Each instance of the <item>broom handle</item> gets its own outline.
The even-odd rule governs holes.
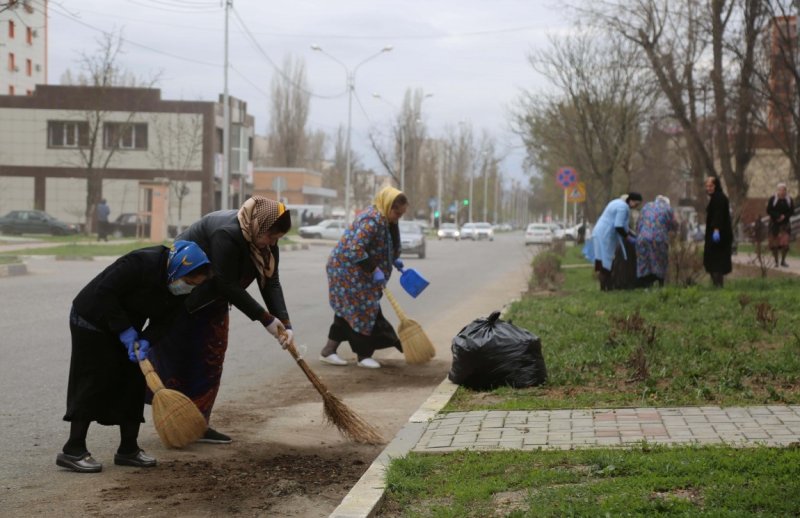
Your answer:
[[[384,292],[398,316],[401,321],[408,320],[406,315],[393,295],[390,290],[386,287],[384,287]]]
[[[311,383],[317,389],[320,394],[324,396],[329,391],[325,385],[320,379],[311,369],[302,357],[297,350],[293,340],[286,346],[286,349],[295,360]],[[279,331],[279,333],[282,337],[286,336],[285,332]]]
[[[139,365],[145,377],[147,385],[150,390],[154,394],[160,390],[165,388],[160,378],[155,371],[151,362],[146,357],[139,360]],[[137,340],[134,344],[137,359],[139,356],[139,344]]]

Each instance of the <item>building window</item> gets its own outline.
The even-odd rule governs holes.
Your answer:
[[[16,62],[14,53],[9,53],[8,58],[8,67],[10,72],[16,71]]]
[[[15,25],[13,21],[9,19],[8,26],[8,35],[9,39],[13,39],[15,36]]]
[[[26,27],[26,40],[27,44],[32,45],[33,43],[33,29],[30,27]]]
[[[32,60],[30,59],[26,59],[26,72],[27,76],[32,76],[32,68],[33,70]]]
[[[104,149],[126,149],[147,150],[147,123],[104,123]]]
[[[26,94],[27,96],[31,96],[33,95],[33,91],[28,89],[27,91],[26,89]]]
[[[10,85],[9,88],[9,94],[7,95],[15,95],[15,87],[12,85]]]
[[[87,122],[83,121],[48,121],[48,147],[55,148],[68,148],[87,147],[89,139],[89,126]]]

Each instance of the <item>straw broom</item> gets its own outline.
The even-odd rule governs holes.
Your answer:
[[[420,324],[412,319],[408,318],[393,295],[388,288],[384,287],[384,292],[398,316],[400,323],[398,329],[398,333],[402,346],[405,359],[408,364],[421,364],[430,361],[435,355],[435,349],[432,343],[422,328]]]
[[[155,428],[163,444],[168,447],[181,448],[197,440],[203,436],[208,426],[204,417],[191,399],[178,391],[165,388],[148,358],[138,360],[140,367],[145,377],[147,385],[153,394],[152,405],[152,416]],[[138,358],[138,343],[135,350]]]
[[[336,426],[344,436],[356,442],[368,444],[382,444],[386,442],[378,431],[347,406],[337,397],[329,392],[326,386],[312,370],[298,352],[293,341],[287,345],[286,349],[292,356],[316,389],[323,398],[324,416],[327,422]]]

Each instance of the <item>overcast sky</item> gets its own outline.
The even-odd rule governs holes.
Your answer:
[[[508,108],[521,88],[545,88],[544,82],[526,61],[530,49],[546,47],[548,34],[564,31],[568,23],[562,10],[553,9],[551,0],[282,0],[234,0],[230,20],[230,55],[229,93],[248,102],[248,111],[255,116],[257,134],[266,134],[269,120],[267,95],[275,69],[289,52],[305,61],[310,90],[318,96],[311,99],[309,127],[332,133],[347,120],[347,95],[324,99],[345,92],[345,68],[309,47],[316,43],[351,69],[389,44],[394,49],[367,62],[356,73],[353,112],[353,147],[366,165],[382,171],[366,140],[369,127],[387,133],[396,110],[371,95],[375,92],[399,109],[406,88],[420,88],[433,95],[424,102],[423,115],[431,136],[441,134],[444,127],[462,120],[471,122],[477,135],[484,128],[496,136],[498,152],[509,154],[501,166],[503,173],[522,178],[521,165],[524,154],[520,142],[508,129]],[[50,0],[49,51],[49,78],[56,84],[66,68],[76,69],[80,53],[95,50],[100,31],[122,30],[126,41],[120,64],[141,77],[159,73],[163,99],[214,100],[223,91],[224,13],[221,0]],[[251,33],[258,46],[247,35],[244,27]]]

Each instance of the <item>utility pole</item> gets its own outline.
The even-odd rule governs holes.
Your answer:
[[[233,0],[225,0],[224,52],[224,78],[223,101],[223,157],[221,185],[221,192],[220,209],[225,210],[230,208],[229,202],[230,196],[230,120],[230,104],[228,87],[229,51],[229,13]]]

